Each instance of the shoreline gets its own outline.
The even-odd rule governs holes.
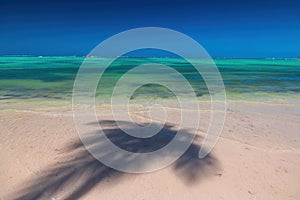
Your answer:
[[[197,156],[208,126],[211,112],[209,101],[197,101],[200,108],[200,128],[190,150],[172,164],[158,171],[138,175],[119,172],[109,168],[93,158],[81,143],[74,123],[71,100],[60,100],[38,99],[20,100],[15,99],[1,104],[0,115],[0,144],[1,148],[0,155],[0,180],[4,183],[0,189],[0,199],[46,199],[57,200],[73,198],[87,200],[102,199],[131,199],[138,198],[150,199],[167,198],[171,195],[176,199],[188,198],[193,199],[256,199],[284,199],[291,200],[300,198],[299,186],[300,170],[300,105],[299,96],[295,95],[293,99],[290,95],[277,100],[265,96],[263,100],[253,97],[254,101],[250,99],[227,99],[227,115],[223,130],[215,147],[205,159],[199,160]],[[113,119],[109,103],[96,104],[96,113],[98,121],[109,122],[101,128],[120,134],[120,129],[112,123]],[[139,124],[149,123],[149,116],[142,105],[134,102],[129,108],[133,108],[132,119]],[[171,125],[178,120],[179,110],[171,107],[164,108],[168,114],[167,124]],[[149,147],[143,143],[136,143],[144,149]]]

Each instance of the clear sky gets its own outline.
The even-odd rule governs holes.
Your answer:
[[[0,55],[86,55],[101,41],[117,33],[128,29],[147,26],[155,26],[169,28],[185,33],[196,40],[209,52],[212,57],[295,57],[300,56],[300,0],[285,0],[281,1],[275,0],[251,0],[231,0],[227,1],[215,0],[196,1],[188,0],[160,0],[141,0],[123,1],[119,0],[95,1],[86,0],[76,1],[54,0],[50,1],[36,0],[0,0]]]

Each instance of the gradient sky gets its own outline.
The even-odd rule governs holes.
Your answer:
[[[190,0],[180,1],[176,0],[160,1],[156,0],[148,1],[139,0],[125,1],[117,0],[99,1],[74,1],[10,0],[0,0],[0,55],[86,55],[99,43],[105,39],[117,33],[128,29],[147,26],[155,26],[169,28],[185,33],[199,42],[208,52],[213,57],[295,57],[300,56],[300,0],[288,0],[280,1],[276,0],[264,1],[255,0],[249,1],[238,0],[234,1],[209,0],[203,1],[194,1]]]

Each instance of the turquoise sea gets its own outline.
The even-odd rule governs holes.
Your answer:
[[[76,74],[85,57],[45,57],[23,56],[8,56],[4,57],[0,57],[0,101],[5,102],[12,100],[17,100],[24,101],[37,99],[54,100],[70,100],[72,95],[72,90]],[[274,99],[279,98],[283,98],[291,96],[296,97],[300,97],[300,60],[294,59],[213,59],[220,71],[226,88],[227,98],[232,99],[255,99],[259,97]],[[113,86],[123,73],[136,66],[147,63],[160,63],[170,66],[179,71],[189,80],[200,100],[205,98],[208,94],[207,88],[199,75],[189,66],[187,62],[180,58],[128,58],[124,57],[116,60],[106,72],[100,84],[102,84],[102,89],[97,91],[96,95],[98,99],[107,98],[111,93]],[[167,89],[156,85],[146,85],[133,95],[137,97],[142,96],[154,96],[157,98],[167,98],[172,96]],[[91,61],[97,63],[101,58],[87,58]]]

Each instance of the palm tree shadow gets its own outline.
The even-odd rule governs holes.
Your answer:
[[[12,194],[12,199],[20,200],[43,199],[78,199],[91,190],[92,188],[105,180],[117,181],[126,174],[105,166],[93,157],[85,148],[79,139],[77,142],[63,148],[61,160],[41,171],[35,180],[30,180],[26,183],[24,183],[25,187],[23,187]],[[144,153],[154,151],[161,148],[167,144],[173,139],[177,132],[171,125],[165,125],[159,133],[152,137],[144,139],[133,137],[128,135],[118,128],[115,121],[104,120],[95,123],[100,123],[106,136],[115,144],[128,151]],[[203,159],[198,159],[198,154],[200,147],[197,143],[203,139],[199,136],[195,138],[194,142],[182,156],[170,166],[176,175],[185,182],[191,184],[204,178],[209,176],[216,175],[215,171],[219,169],[219,161],[210,154]],[[88,145],[96,145],[92,137]],[[99,151],[106,151],[100,147]],[[187,131],[183,134],[192,134]],[[123,121],[118,123],[128,124]],[[91,125],[96,124],[91,122]],[[129,175],[134,177],[134,174]],[[142,126],[145,124],[139,124]]]

